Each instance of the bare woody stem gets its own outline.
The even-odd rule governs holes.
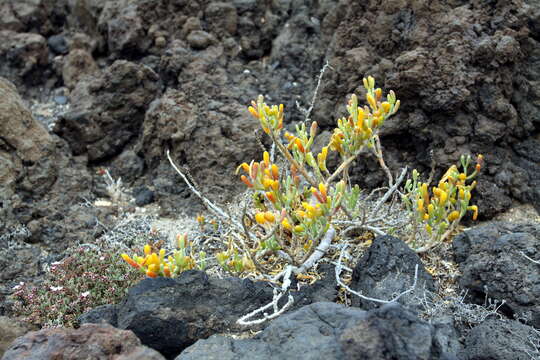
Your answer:
[[[390,171],[386,165],[382,154],[382,149],[379,136],[378,135],[374,135],[374,146],[373,151],[378,160],[381,167],[386,174],[388,178],[390,188],[393,184],[393,177]]]
[[[291,164],[295,166],[309,183],[314,187],[318,186],[317,182],[310,176],[304,166],[298,163],[293,157],[286,147],[276,138],[274,133],[270,130],[270,135],[272,140],[277,146],[280,151]]]
[[[357,153],[357,155],[353,155],[345,160],[334,172],[327,180],[325,186],[327,186],[328,187],[331,182],[342,172],[355,160],[358,155]]]

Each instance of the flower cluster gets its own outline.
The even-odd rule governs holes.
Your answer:
[[[355,215],[360,191],[357,186],[351,187],[348,183],[347,171],[351,163],[360,153],[364,146],[372,146],[378,129],[388,117],[396,113],[400,104],[392,90],[383,101],[381,88],[375,89],[375,81],[371,76],[363,80],[369,106],[358,107],[358,98],[353,93],[347,107],[350,116],[338,120],[338,125],[329,143],[315,156],[311,149],[317,134],[318,127],[315,121],[308,127],[304,123],[296,125],[294,134],[286,132],[282,135],[284,114],[282,104],[270,106],[266,104],[262,95],[249,108],[249,112],[259,120],[264,132],[269,135],[279,151],[287,161],[289,166],[283,169],[271,161],[269,153],[265,151],[261,162],[242,163],[238,168],[236,173],[242,172],[240,180],[254,192],[255,225],[250,231],[256,233],[259,240],[252,249],[254,258],[258,258],[260,254],[281,250],[286,253],[294,264],[299,264],[313,252],[322,237],[330,227],[333,216],[341,209],[349,215]],[[342,155],[343,163],[331,174],[326,163],[329,151],[335,151]],[[220,263],[225,263],[227,253],[223,252]],[[343,178],[338,182],[340,174]]]
[[[145,256],[139,256],[135,255],[133,259],[128,255],[124,253],[120,255],[129,265],[145,274],[149,277],[154,278],[159,276],[168,277],[175,277],[182,272],[187,270],[196,269],[203,270],[206,266],[206,254],[201,251],[196,258],[192,250],[192,247],[186,235],[177,235],[177,244],[178,248],[172,254],[167,256],[165,249],[154,250],[151,245],[145,245],[143,251]]]
[[[343,157],[347,157],[355,155],[365,146],[372,146],[373,136],[377,129],[381,127],[385,121],[399,110],[400,102],[393,91],[389,92],[386,101],[382,101],[382,88],[375,88],[375,81],[373,77],[363,78],[363,83],[366,90],[366,100],[369,106],[359,107],[357,95],[353,94],[350,99],[347,108],[349,115],[347,118],[342,118],[338,119],[338,126],[334,131],[329,145],[331,149],[340,153]]]
[[[460,159],[462,172],[458,170],[458,166],[452,165],[440,180],[437,187],[433,187],[430,192],[428,183],[419,181],[419,173],[414,169],[412,179],[407,180],[405,187],[405,193],[402,198],[412,215],[414,223],[423,223],[427,232],[431,236],[430,245],[437,244],[449,235],[456,227],[468,210],[473,212],[472,218],[476,221],[478,214],[478,205],[470,205],[471,192],[476,186],[474,179],[480,171],[483,163],[483,155],[478,155],[473,172],[468,172],[471,161],[471,155],[462,155]]]

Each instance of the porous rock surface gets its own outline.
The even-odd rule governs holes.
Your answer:
[[[534,0],[513,0],[504,2],[391,0],[381,3],[324,0],[320,1],[289,0],[269,3],[253,1],[174,1],[157,0],[138,2],[125,0],[81,1],[7,0],[1,6],[2,21],[0,25],[10,46],[0,47],[0,58],[5,58],[3,75],[21,85],[23,93],[33,94],[33,81],[51,88],[63,80],[62,65],[80,61],[82,69],[95,70],[94,59],[101,71],[108,68],[111,80],[122,77],[124,67],[109,68],[115,61],[122,60],[150,67],[167,88],[161,104],[150,110],[149,101],[161,95],[150,85],[151,99],[144,98],[131,113],[113,109],[105,103],[117,100],[132,105],[133,98],[126,100],[125,89],[133,89],[120,81],[118,94],[108,86],[64,73],[66,84],[77,89],[93,82],[96,90],[73,96],[73,106],[86,112],[83,117],[68,118],[70,126],[60,133],[68,140],[75,153],[87,153],[92,161],[106,162],[139,141],[138,155],[144,158],[148,184],[157,177],[178,181],[170,171],[164,153],[169,148],[175,160],[186,166],[211,196],[231,199],[240,188],[231,171],[239,162],[251,160],[259,151],[252,133],[257,126],[244,107],[260,93],[266,94],[270,102],[284,102],[287,113],[286,124],[304,118],[294,103],[309,104],[319,70],[326,61],[331,65],[323,79],[312,118],[326,131],[334,126],[336,118],[343,115],[347,94],[361,91],[361,78],[372,74],[384,89],[394,89],[403,103],[399,114],[382,128],[382,141],[390,168],[396,170],[406,163],[428,173],[433,150],[439,175],[463,153],[484,153],[487,164],[476,194],[482,217],[488,218],[510,206],[512,198],[540,206],[539,171],[531,154],[540,123],[538,104],[539,4]],[[350,175],[364,187],[376,186],[386,180],[373,158],[367,157],[351,168]],[[179,119],[172,128],[156,117],[156,108],[165,111],[164,119],[177,115],[162,105],[168,102],[173,107],[183,107],[181,117],[194,120],[200,130],[190,130]],[[139,91],[151,82],[134,82]],[[58,48],[59,39],[68,46],[70,52]],[[95,139],[100,134],[110,135],[108,141]],[[186,201],[185,197],[175,197],[173,202]],[[107,122],[98,119],[103,111]],[[141,128],[142,117],[148,124]]]
[[[93,359],[108,360],[164,360],[164,357],[154,350],[142,345],[139,339],[130,331],[120,330],[108,325],[86,324],[77,329],[53,328],[30,332],[16,339],[3,355],[2,360],[37,360],[52,359],[75,360]]]
[[[434,291],[435,287],[432,277],[425,269],[418,255],[404,242],[398,238],[391,236],[377,236],[370,247],[357,263],[354,269],[349,287],[367,297],[388,301],[411,288],[415,280],[415,269],[418,264],[418,274],[414,290],[399,298],[399,302],[408,307],[416,308],[418,304],[417,297],[422,295],[426,291]],[[378,307],[380,303],[366,300],[356,296],[352,296],[352,305],[368,310]]]
[[[486,298],[507,302],[502,308],[510,316],[528,320],[531,326],[540,328],[540,286],[539,265],[524,257],[524,255],[537,262],[540,251],[540,223],[517,223],[494,222],[465,231],[456,237],[453,242],[456,261],[462,274],[459,280],[460,287],[468,290],[468,294],[473,302],[484,304]]]
[[[463,360],[486,359],[509,360],[523,360],[534,359],[538,352],[538,348],[534,346],[537,343],[538,335],[534,328],[523,324],[518,321],[512,320],[488,319],[481,324],[473,328],[465,339],[465,350],[460,356]]]
[[[229,337],[214,335],[205,340],[201,340],[188,348],[178,356],[175,360],[204,359],[284,359],[289,358],[320,359],[452,359],[454,354],[448,353],[435,339],[435,328],[396,303],[385,305],[377,310],[365,311],[355,308],[349,308],[333,303],[321,302],[305,306],[298,310],[284,315],[274,321],[261,333],[250,339],[233,339]]]
[[[4,269],[0,274],[0,315],[6,311],[5,296],[12,292],[13,286],[41,274],[45,262],[52,262],[68,246],[76,241],[87,242],[101,232],[97,227],[97,221],[109,223],[107,209],[87,208],[80,205],[84,198],[92,199],[92,178],[87,167],[86,157],[72,157],[65,141],[50,133],[33,117],[28,108],[19,95],[14,85],[5,79],[0,78],[0,266]]]
[[[218,279],[209,277],[203,272],[194,270],[185,272],[175,279],[166,278],[146,279],[131,289],[123,302],[118,305],[116,315],[116,327],[133,331],[145,345],[155,349],[168,358],[176,356],[185,348],[198,340],[216,333],[242,331],[241,327],[235,323],[238,318],[272,301],[272,289],[265,283],[255,283],[237,278]],[[107,308],[107,319],[114,319]],[[92,321],[99,321],[98,316],[93,316]]]
[[[72,150],[75,155],[87,154],[89,161],[97,161],[119,154],[125,145],[139,132],[146,108],[149,104],[159,93],[158,76],[148,66],[140,65],[119,59],[99,75],[93,78],[86,77],[83,81],[79,82],[72,94],[72,101],[74,105],[60,120],[56,125],[55,132],[68,141]]]

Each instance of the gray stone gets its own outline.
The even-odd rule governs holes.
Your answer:
[[[505,299],[506,303],[501,309],[509,315],[528,318],[532,326],[540,328],[540,279],[538,265],[525,258],[523,254],[537,261],[540,253],[540,223],[524,223],[520,224],[500,222],[494,222],[471,229],[457,236],[452,242],[456,260],[462,274],[458,281],[461,287],[468,290],[473,302],[483,304],[486,297],[500,301]]]
[[[385,305],[377,310],[365,311],[355,308],[347,308],[342,305],[321,302],[306,306],[292,313],[286,314],[275,320],[261,333],[250,339],[234,339],[218,335],[214,335],[205,340],[201,340],[188,348],[178,356],[175,360],[208,359],[286,359],[291,358],[314,359],[381,359],[451,359],[453,354],[442,353],[434,341],[435,330],[433,326],[422,320],[396,303]]]
[[[120,330],[108,325],[84,324],[79,329],[61,328],[50,328],[31,332],[16,339],[5,353],[1,360],[33,360],[56,359],[74,360],[97,359],[136,360],[164,360],[164,357],[157,352],[142,345],[139,339],[130,331]]]
[[[466,338],[465,343],[465,349],[462,355],[462,359],[467,360],[492,359],[503,360],[528,360],[536,358],[534,354],[539,355],[539,349],[533,345],[540,340],[540,336],[536,330],[531,327],[514,320],[489,319],[472,329]]]
[[[409,289],[414,282],[415,266],[418,265],[418,277],[416,289],[412,292],[401,297],[398,301],[406,306],[416,308],[418,301],[414,298],[419,294],[423,294],[425,290],[434,291],[435,287],[431,275],[427,273],[418,255],[406,244],[398,238],[391,236],[377,236],[368,250],[358,262],[354,269],[350,286],[354,290],[358,291],[363,295],[373,298],[384,300],[390,300],[399,294]],[[371,301],[367,301],[352,294],[352,305],[368,310],[377,307],[381,304]]]

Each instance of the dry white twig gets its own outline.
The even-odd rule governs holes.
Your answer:
[[[283,277],[283,281],[280,293],[275,287],[273,293],[273,299],[270,303],[247,314],[237,320],[238,325],[247,326],[260,324],[266,321],[277,317],[285,312],[294,302],[294,298],[289,293],[287,303],[279,310],[279,301],[290,288],[291,282],[290,278],[294,267],[290,265],[274,279],[277,281],[281,277]],[[263,313],[263,317],[255,320],[248,320],[261,313]],[[272,307],[273,312],[269,314],[264,311]]]
[[[377,203],[375,206],[374,210],[372,212],[372,216],[375,216],[382,206],[397,189],[405,177],[405,176],[407,172],[407,167],[405,167],[402,171],[399,177],[396,181],[387,191],[383,196]]]
[[[113,203],[118,203],[124,196],[124,190],[121,178],[119,178],[115,181],[112,177],[107,169],[105,169],[105,172],[106,176],[105,180],[107,184],[106,188],[107,192]]]
[[[170,151],[167,150],[166,154],[169,161],[172,166],[175,170],[182,178],[187,185],[190,190],[212,211],[218,216],[223,218],[232,223],[238,230],[242,231],[242,226],[238,222],[234,220],[220,208],[202,195],[190,182],[188,179],[180,170],[175,164],[170,155]]]
[[[308,109],[304,109],[297,100],[296,105],[299,111],[303,113],[305,117],[304,122],[305,123],[307,128],[307,124],[310,119],[310,115],[313,110],[320,86],[321,85],[323,76],[327,68],[332,68],[327,61],[323,67],[321,68],[316,87],[314,91],[310,106]]]
[[[521,255],[528,260],[534,263],[535,264],[540,265],[540,261],[536,260],[533,259],[529,257],[522,252],[520,252]]]

